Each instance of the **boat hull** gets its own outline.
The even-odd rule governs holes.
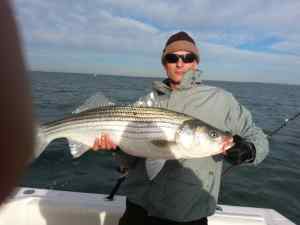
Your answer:
[[[115,196],[113,201],[106,200],[107,195],[50,190],[46,189],[24,188],[18,188],[15,192],[0,209],[0,225],[6,225],[10,224],[19,225],[104,225],[117,225],[119,220],[125,209],[125,196]],[[233,225],[237,224],[250,225],[294,225],[291,221],[281,215],[274,210],[270,209],[231,206],[225,205],[219,205],[219,209],[214,215],[209,217],[208,220],[210,225]]]

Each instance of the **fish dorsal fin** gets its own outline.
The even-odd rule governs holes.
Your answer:
[[[72,158],[77,158],[79,157],[89,150],[91,147],[82,143],[72,139],[68,139],[70,151],[72,156],[74,157]]]
[[[111,106],[115,104],[109,100],[107,97],[106,98],[102,92],[97,92],[97,93],[88,98],[84,103],[71,113],[76,114],[89,110],[94,109],[105,106]]]

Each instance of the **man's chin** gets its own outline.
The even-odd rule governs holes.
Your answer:
[[[180,83],[180,81],[178,81],[170,80],[172,84],[177,85],[181,84]]]
[[[180,83],[182,79],[182,77],[178,78],[180,79],[170,79],[171,83],[176,85],[180,84]]]

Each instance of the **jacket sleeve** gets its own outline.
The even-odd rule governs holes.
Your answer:
[[[228,99],[227,103],[228,109],[225,122],[228,128],[229,128],[233,135],[239,135],[247,141],[251,143],[255,146],[256,152],[255,160],[251,164],[257,165],[258,164],[265,159],[269,151],[269,143],[267,137],[264,133],[261,128],[257,127],[253,121],[252,116],[248,109],[239,103],[232,95],[228,93]]]

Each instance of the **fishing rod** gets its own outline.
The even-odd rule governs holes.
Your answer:
[[[115,185],[108,196],[106,198],[107,200],[112,201],[114,200],[114,197],[120,187],[120,186],[126,178],[128,174],[128,172],[124,172],[117,180],[116,184]]]
[[[270,139],[274,134],[276,134],[277,133],[286,126],[287,126],[287,124],[291,121],[295,120],[296,118],[300,116],[300,112],[298,112],[298,113],[291,117],[284,120],[284,123],[282,124],[277,128],[272,131],[268,134],[267,134]]]
[[[288,125],[288,123],[294,120],[300,116],[300,112],[297,113],[291,117],[284,120],[284,122],[277,128],[270,132],[266,132],[267,134],[268,139],[271,139],[273,135],[277,134],[278,132]],[[228,174],[230,170],[231,171],[234,168],[240,165],[233,165],[229,167],[222,173],[222,177]]]

